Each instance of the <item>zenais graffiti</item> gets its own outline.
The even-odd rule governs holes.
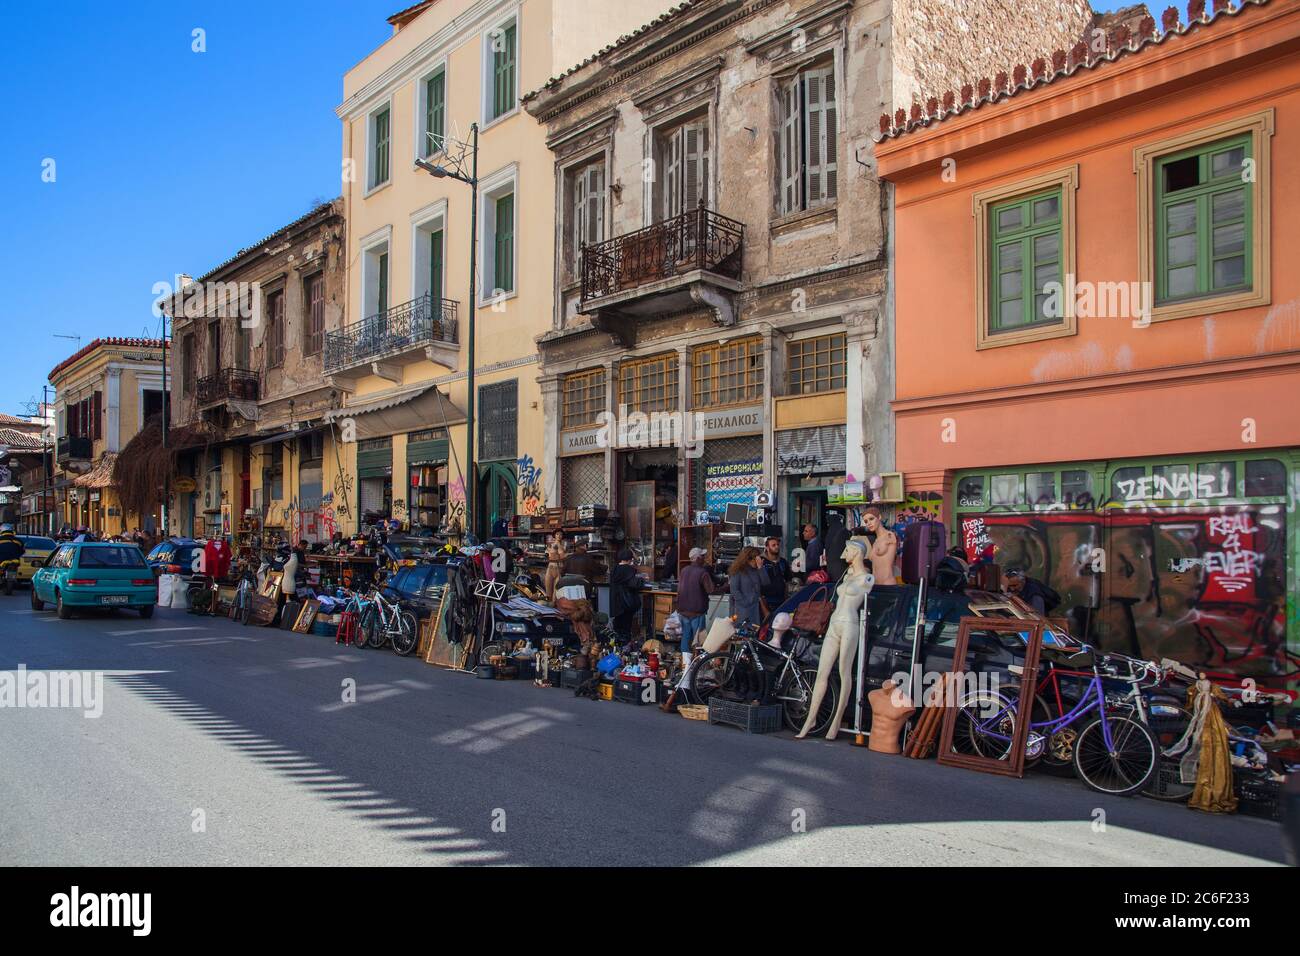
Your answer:
[[[995,546],[995,560],[1003,567],[1023,566],[1029,575],[1051,585],[1064,599],[1054,614],[1072,617],[1077,631],[1100,648],[1155,659],[1166,657],[1218,674],[1276,680],[1300,675],[1300,654],[1286,643],[1286,514],[1281,505],[1232,506],[1112,511],[1102,515],[1067,512],[1028,514],[989,513],[962,517],[961,542],[972,560],[989,542]]]

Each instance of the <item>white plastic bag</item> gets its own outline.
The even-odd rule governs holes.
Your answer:
[[[181,577],[175,574],[164,574],[159,576],[158,585],[158,606],[184,609],[188,607],[187,601],[186,586]]]

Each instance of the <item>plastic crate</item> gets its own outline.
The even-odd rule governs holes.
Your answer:
[[[583,670],[565,669],[560,672],[560,686],[569,689],[576,689],[592,677],[593,672],[589,669]]]
[[[715,697],[709,700],[709,723],[720,723],[735,726],[749,733],[762,734],[775,732],[781,728],[781,705],[750,704],[725,700]]]
[[[651,678],[619,678],[614,684],[613,699],[619,701],[635,704],[642,704],[657,703],[660,699],[657,686],[650,691],[651,699],[645,700],[646,690],[643,686],[643,681],[651,681]]]
[[[1269,780],[1243,774],[1234,774],[1234,793],[1238,799],[1238,813],[1271,820],[1280,821],[1282,805],[1281,797],[1282,789],[1281,784]]]

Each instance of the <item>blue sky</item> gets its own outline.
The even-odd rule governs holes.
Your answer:
[[[23,403],[39,395],[49,369],[96,336],[158,334],[158,320],[151,314],[152,287],[182,272],[198,275],[339,192],[341,125],[332,111],[341,98],[342,74],[391,35],[385,17],[408,4],[402,0],[248,0],[102,3],[73,0],[59,4],[5,2],[0,10],[0,57],[10,89],[11,117],[0,126],[0,201],[4,222],[0,269],[4,314],[0,332],[5,371],[0,377],[0,412],[21,413]],[[206,52],[192,51],[194,29],[205,30]],[[54,160],[54,182],[41,179],[48,159]],[[1093,8],[1110,10],[1121,4],[1107,0]]]

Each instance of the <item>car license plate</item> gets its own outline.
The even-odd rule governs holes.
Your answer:
[[[128,603],[129,599],[127,595],[108,595],[100,597],[100,602],[103,605],[123,605]]]

